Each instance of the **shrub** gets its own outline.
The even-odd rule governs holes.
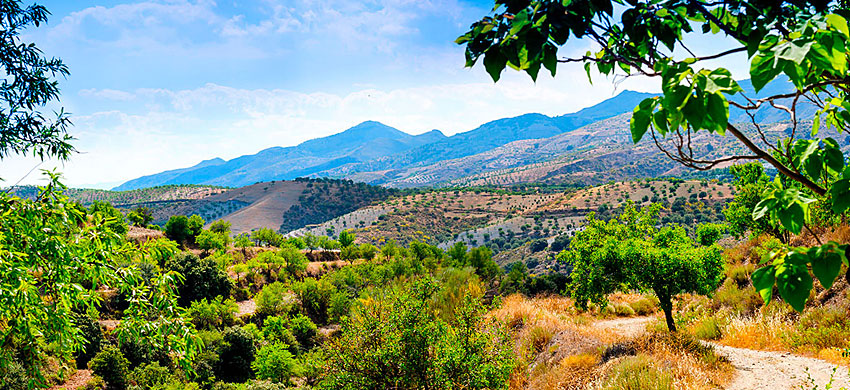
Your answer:
[[[316,344],[318,336],[318,330],[316,325],[306,316],[299,314],[290,320],[290,325],[294,336],[304,351],[311,349]]]
[[[733,265],[728,268],[726,272],[727,278],[736,283],[739,288],[743,288],[751,284],[750,281],[750,277],[754,270],[755,270],[755,266],[751,264],[743,264],[741,265]]]
[[[729,308],[734,314],[749,314],[755,312],[763,303],[762,298],[752,286],[747,286],[740,289],[738,284],[730,282],[726,282],[715,293],[715,299],[723,306]]]
[[[265,319],[264,322],[262,332],[263,339],[269,343],[279,343],[289,345],[289,351],[294,354],[298,352],[300,346],[298,341],[290,328],[290,324],[287,318],[276,316],[272,316]]]
[[[633,316],[637,313],[636,312],[632,307],[627,304],[623,303],[617,303],[613,305],[614,307],[615,314],[618,316]]]
[[[225,249],[227,243],[224,235],[207,230],[203,230],[195,239],[197,244],[199,248],[205,251],[221,250]]]
[[[369,261],[373,260],[376,257],[378,250],[373,244],[366,243],[359,246],[359,252],[361,257],[366,260]]]
[[[123,214],[112,206],[109,202],[98,201],[94,201],[89,209],[89,213],[93,215],[99,215],[106,219],[104,226],[108,229],[120,235],[123,235],[129,230]]]
[[[792,347],[799,348],[815,352],[828,348],[847,348],[847,344],[850,339],[850,315],[845,307],[825,306],[812,309],[803,314],[796,326],[795,332],[788,332],[783,336]]]
[[[193,301],[187,313],[196,329],[201,330],[222,329],[234,325],[236,321],[236,315],[238,312],[238,305],[231,299],[223,300],[221,296],[209,301],[205,298],[199,301]]]
[[[712,245],[718,241],[723,233],[727,230],[727,227],[723,225],[710,223],[705,223],[699,225],[696,230],[697,242],[704,246],[708,246]]]
[[[323,279],[318,281],[311,278],[306,278],[305,280],[292,284],[292,289],[295,293],[306,315],[310,317],[315,323],[322,324],[326,324],[328,319],[328,309],[331,301],[331,297],[336,293],[336,287],[332,284]]]
[[[121,353],[118,348],[112,347],[108,347],[103,349],[94,356],[89,363],[89,367],[95,375],[99,376],[105,381],[107,390],[122,390],[127,388],[127,381],[129,362]]]
[[[265,286],[255,297],[255,302],[257,306],[256,314],[260,316],[285,315],[291,311],[294,305],[294,297],[289,292],[284,284],[280,282],[275,282]]]
[[[296,366],[296,362],[289,350],[287,345],[282,343],[272,343],[264,346],[257,352],[256,359],[252,362],[251,366],[257,378],[269,380],[276,383],[288,383],[291,377],[295,374]]]
[[[227,329],[223,332],[222,337],[223,342],[219,352],[219,359],[215,370],[217,378],[227,382],[244,382],[252,376],[251,365],[255,358],[257,340],[251,333],[240,327],[233,326]]]
[[[638,355],[624,358],[614,366],[613,366],[601,388],[605,390],[673,390],[673,374],[668,370],[658,368],[647,355],[640,354]]]
[[[184,252],[176,255],[166,263],[166,268],[179,272],[184,277],[184,281],[178,289],[179,294],[178,303],[183,306],[187,306],[193,301],[204,299],[212,299],[219,296],[228,297],[233,283],[225,271],[212,259],[201,259],[193,254]]]
[[[129,375],[129,379],[138,389],[149,389],[161,387],[170,381],[172,377],[170,369],[167,367],[160,366],[158,362],[153,362],[135,368]]]
[[[87,367],[88,363],[101,349],[104,339],[102,330],[99,323],[85,314],[74,314],[73,319],[74,323],[80,331],[82,336],[86,341],[82,349],[75,352],[74,358],[78,368],[83,368]]]
[[[651,314],[655,312],[657,305],[656,301],[650,298],[645,297],[630,303],[630,306],[636,314],[642,316]]]
[[[0,365],[0,385],[0,389],[5,390],[28,390],[29,378],[23,366],[13,359],[7,364]]]

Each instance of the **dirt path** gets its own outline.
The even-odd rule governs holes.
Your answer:
[[[850,374],[847,367],[840,367],[822,360],[794,355],[786,352],[760,351],[731,347],[713,343],[706,343],[715,347],[718,352],[729,359],[736,372],[731,382],[726,386],[725,390],[787,390],[796,389],[811,390],[815,389],[824,390],[832,377],[832,389],[850,388]],[[593,322],[594,327],[615,332],[624,336],[633,337],[645,331],[647,322],[653,321],[655,317],[637,317]]]

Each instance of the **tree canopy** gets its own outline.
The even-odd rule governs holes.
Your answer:
[[[560,63],[582,63],[590,79],[593,70],[605,76],[642,76],[658,80],[662,94],[645,99],[635,108],[629,126],[634,143],[649,138],[669,158],[691,168],[705,170],[732,162],[760,160],[780,172],[761,194],[751,216],[756,220],[768,218],[797,235],[812,221],[811,205],[820,203],[834,214],[845,214],[850,206],[850,168],[837,140],[850,126],[850,79],[848,11],[843,2],[811,1],[730,0],[719,2],[696,0],[496,0],[492,13],[475,22],[456,42],[465,45],[466,62],[471,68],[480,58],[494,81],[498,81],[503,70],[508,67],[525,72],[535,80],[543,67],[554,77]],[[768,299],[775,281],[783,298],[801,311],[811,290],[812,276],[804,268],[827,270],[813,272],[824,286],[831,286],[846,258],[847,246],[831,242],[808,248],[796,248],[776,253],[754,282]],[[695,153],[694,139],[708,133],[734,137],[742,145],[743,154],[713,158]],[[755,114],[761,109],[775,109],[787,115],[790,129],[778,138],[770,138]],[[731,46],[715,53],[695,53],[687,43],[689,35],[699,34],[731,37]],[[754,92],[763,92],[764,97],[746,93],[724,65],[745,55]],[[563,57],[558,54],[570,38],[588,41],[595,47],[581,56]],[[792,91],[769,94],[762,89],[777,77],[785,77],[794,85]],[[752,120],[745,126],[729,122],[730,106],[742,111]],[[798,114],[803,103],[817,108],[811,123]]]

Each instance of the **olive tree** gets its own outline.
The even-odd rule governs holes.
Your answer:
[[[810,204],[819,203],[836,214],[844,214],[850,206],[850,170],[838,139],[844,139],[850,120],[850,77],[848,12],[845,1],[703,0],[496,0],[492,13],[477,21],[456,42],[465,45],[466,64],[471,67],[480,59],[495,82],[507,66],[525,72],[535,80],[543,67],[554,77],[560,63],[582,63],[590,78],[593,70],[605,76],[644,77],[657,80],[662,94],[644,100],[634,109],[629,128],[635,144],[647,137],[669,158],[693,169],[705,170],[739,161],[760,161],[778,170],[777,180],[769,182],[751,216],[757,220],[769,218],[797,235],[811,222]],[[753,274],[753,283],[767,301],[775,283],[782,298],[798,310],[803,309],[812,287],[810,268],[824,287],[829,288],[840,273],[842,262],[847,264],[847,246],[832,241],[812,247],[793,248],[775,253],[770,264]],[[740,146],[741,154],[712,157],[693,147],[693,140],[706,134],[733,137]],[[716,52],[696,54],[687,42],[689,34],[729,37],[729,46]],[[775,110],[787,118],[791,130],[777,136],[767,131],[758,120],[761,110]],[[736,61],[749,68],[751,83],[757,95],[746,93],[724,65]],[[583,55],[564,57],[558,51],[572,38],[590,43],[594,48]],[[767,83],[784,76],[793,84],[792,90],[775,93],[765,89]],[[747,127],[729,121],[730,106],[750,117]],[[804,103],[817,109],[811,121],[803,120],[801,108]]]

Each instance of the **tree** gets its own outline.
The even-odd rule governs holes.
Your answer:
[[[0,159],[16,154],[36,156],[43,160],[47,157],[54,157],[64,161],[69,159],[74,150],[70,142],[72,138],[66,132],[71,123],[68,115],[61,109],[51,118],[40,111],[53,102],[59,102],[60,92],[57,77],[66,77],[69,73],[67,66],[58,58],[47,58],[35,44],[22,42],[20,38],[21,31],[31,26],[39,27],[42,23],[46,23],[49,13],[45,7],[40,5],[32,5],[22,9],[20,0],[3,1],[3,6],[0,10],[0,29],[4,32],[0,37],[0,66],[4,75],[2,86],[3,93],[0,97]]]
[[[398,249],[396,244],[394,240],[390,240],[381,247],[381,254],[383,255],[386,260],[390,260],[392,257],[396,255]]]
[[[94,201],[89,209],[89,213],[96,217],[103,218],[105,227],[118,234],[122,235],[126,233],[128,229],[124,215],[118,210],[112,206],[110,202]]]
[[[505,389],[508,378],[514,364],[508,334],[498,323],[490,323],[485,318],[486,309],[479,300],[466,295],[462,305],[453,312],[454,321],[444,321],[430,309],[431,299],[439,288],[430,278],[406,285],[388,287],[360,307],[356,307],[351,316],[343,322],[339,336],[331,339],[323,345],[327,358],[324,368],[326,373],[319,387],[341,389],[356,388],[385,389]]]
[[[452,262],[453,266],[458,267],[463,267],[466,263],[467,251],[467,247],[465,243],[458,241],[449,249],[448,254]]]
[[[771,219],[793,234],[799,234],[812,220],[810,205],[819,202],[836,214],[845,214],[850,206],[850,170],[839,142],[850,125],[850,69],[847,49],[850,39],[845,2],[741,0],[716,2],[673,0],[630,1],[615,13],[613,0],[578,0],[567,2],[556,0],[496,0],[493,13],[476,22],[456,42],[466,45],[467,66],[472,66],[483,57],[484,66],[495,82],[508,65],[536,79],[542,66],[554,76],[559,63],[582,62],[590,78],[592,68],[604,75],[640,75],[658,80],[663,94],[643,100],[634,110],[629,127],[634,143],[649,137],[669,158],[693,169],[707,170],[729,162],[762,160],[780,173],[762,193],[752,215],[754,220]],[[824,287],[831,287],[847,260],[848,245],[829,241],[813,247],[792,248],[775,253],[770,264],[753,274],[753,283],[768,301],[776,284],[780,295],[798,311],[804,309],[815,275]],[[692,140],[708,133],[729,134],[741,144],[744,154],[714,158],[693,147]],[[698,57],[683,40],[697,26],[706,35],[722,34],[732,39],[727,50]],[[737,53],[746,54],[751,83],[758,97],[744,90],[721,65],[734,60]],[[789,117],[790,131],[774,137],[761,126],[757,112],[773,109]],[[558,56],[559,49],[572,37],[589,39],[598,51],[566,59]],[[730,106],[749,116],[752,130],[743,130],[729,121]],[[792,82],[794,90],[772,94],[765,86],[782,75]],[[801,108],[805,104],[816,109],[810,132],[802,130]]]
[[[733,199],[723,211],[725,218],[729,225],[730,231],[735,237],[740,237],[749,232],[755,235],[766,233],[778,238],[784,242],[787,241],[787,230],[783,229],[777,221],[772,221],[766,218],[754,219],[753,215],[756,205],[760,202],[762,191],[768,186],[770,179],[764,172],[763,166],[758,163],[748,163],[733,166],[729,168],[730,172],[735,178],[733,184],[736,189]]]
[[[212,222],[210,226],[209,230],[216,233],[229,236],[231,232],[231,222],[223,220],[217,220]]]
[[[347,230],[343,230],[339,235],[338,240],[344,249],[350,246],[354,243],[355,239],[355,234]]]
[[[259,349],[256,354],[256,359],[250,364],[257,378],[269,380],[275,383],[289,383],[290,379],[296,372],[297,367],[296,362],[291,352],[288,350],[289,346],[283,343],[272,343],[264,346]]]
[[[258,246],[274,246],[276,247],[281,245],[283,241],[283,236],[269,228],[261,228],[251,233],[251,239],[256,242]]]
[[[659,299],[669,330],[676,331],[672,313],[672,299],[674,295],[687,292],[707,295],[718,287],[723,278],[723,262],[719,246],[697,246],[682,227],[656,228],[659,205],[648,206],[639,211],[630,203],[619,216],[606,222],[596,219],[593,213],[588,216],[585,229],[577,233],[571,243],[571,248],[560,253],[557,258],[572,268],[571,279],[568,289],[578,308],[586,309],[589,300],[602,307],[607,304],[607,295],[623,287],[641,290],[651,290]]]
[[[170,239],[180,244],[185,244],[191,235],[191,231],[188,226],[189,222],[188,217],[181,215],[176,215],[171,217],[170,217],[165,226],[165,235]]]
[[[146,227],[152,222],[154,218],[150,209],[146,207],[138,207],[130,211],[127,215],[127,219],[133,226],[142,227]]]
[[[210,230],[203,230],[195,239],[197,244],[199,248],[207,252],[215,250],[224,250],[226,247],[226,242],[224,236],[218,233],[216,233]]]

